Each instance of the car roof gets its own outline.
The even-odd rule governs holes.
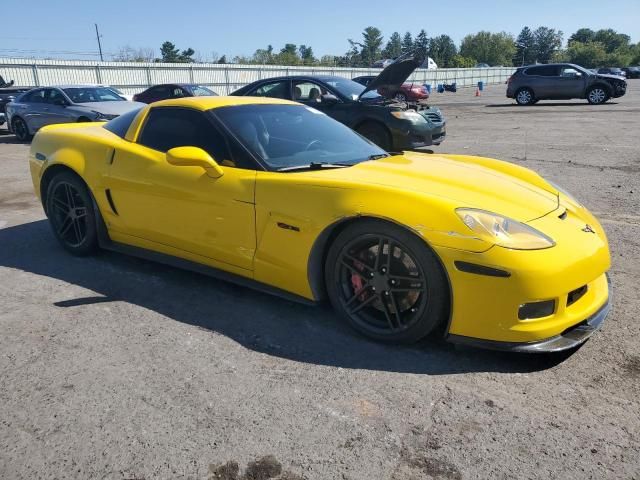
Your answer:
[[[185,97],[159,101],[152,104],[150,108],[165,107],[185,107],[203,111],[217,108],[240,105],[264,104],[281,105],[299,105],[298,103],[286,100],[268,97],[232,96],[201,96],[199,97]]]

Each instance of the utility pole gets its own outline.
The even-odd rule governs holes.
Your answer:
[[[100,58],[102,62],[104,61],[103,56],[101,44],[100,36],[97,23],[93,25],[95,25],[96,34],[99,50]]]

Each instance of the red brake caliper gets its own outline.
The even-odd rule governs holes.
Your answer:
[[[358,292],[363,288],[364,284],[364,280],[362,276],[356,273],[352,273],[351,278],[352,285],[354,289],[354,292]],[[361,272],[364,270],[364,265],[360,262],[354,260],[354,267]],[[360,301],[364,301],[366,297],[366,293],[363,292],[358,298]]]

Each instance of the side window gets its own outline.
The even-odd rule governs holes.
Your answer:
[[[23,97],[21,101],[27,103],[44,103],[45,99],[45,90],[38,90],[27,94]]]
[[[294,100],[297,101],[304,102],[317,103],[321,101],[321,95],[326,94],[327,90],[319,85],[318,84],[306,81],[299,81],[294,83]]]
[[[541,66],[532,67],[527,69],[525,73],[529,76],[543,76],[545,77],[558,76],[558,66],[541,65]]]
[[[50,104],[59,105],[66,105],[67,101],[63,95],[59,90],[55,89],[48,90],[48,94],[45,99],[46,103]]]
[[[576,68],[568,67],[562,67],[560,76],[563,77],[576,78],[582,76],[582,73],[575,69]]]
[[[236,166],[229,152],[225,137],[216,129],[203,112],[182,108],[159,107],[150,110],[137,143],[161,152],[166,152],[173,148],[183,146],[192,146],[201,148],[209,153],[219,164],[229,166]]]
[[[160,86],[152,89],[149,92],[151,100],[157,101],[170,98],[170,92],[168,87],[164,86]]]
[[[264,84],[257,88],[254,92],[250,94],[251,96],[268,97],[286,99],[290,99],[288,86],[290,82],[286,81],[279,81],[277,82]]]
[[[171,98],[181,98],[185,96],[187,96],[181,87],[174,87],[172,90],[171,94]]]

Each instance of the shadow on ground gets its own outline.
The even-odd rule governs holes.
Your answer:
[[[222,334],[255,351],[300,362],[348,368],[436,375],[475,372],[532,372],[554,367],[572,353],[557,355],[528,355],[504,353],[457,347],[438,339],[429,339],[412,346],[388,346],[372,342],[353,332],[327,306],[309,307],[194,273],[110,252],[102,252],[92,257],[78,258],[67,253],[58,245],[45,220],[0,229],[0,265],[56,279],[88,289],[96,293],[80,298],[65,298],[63,289],[54,306],[61,309],[76,308],[89,304],[122,301],[148,309],[174,320]]]

